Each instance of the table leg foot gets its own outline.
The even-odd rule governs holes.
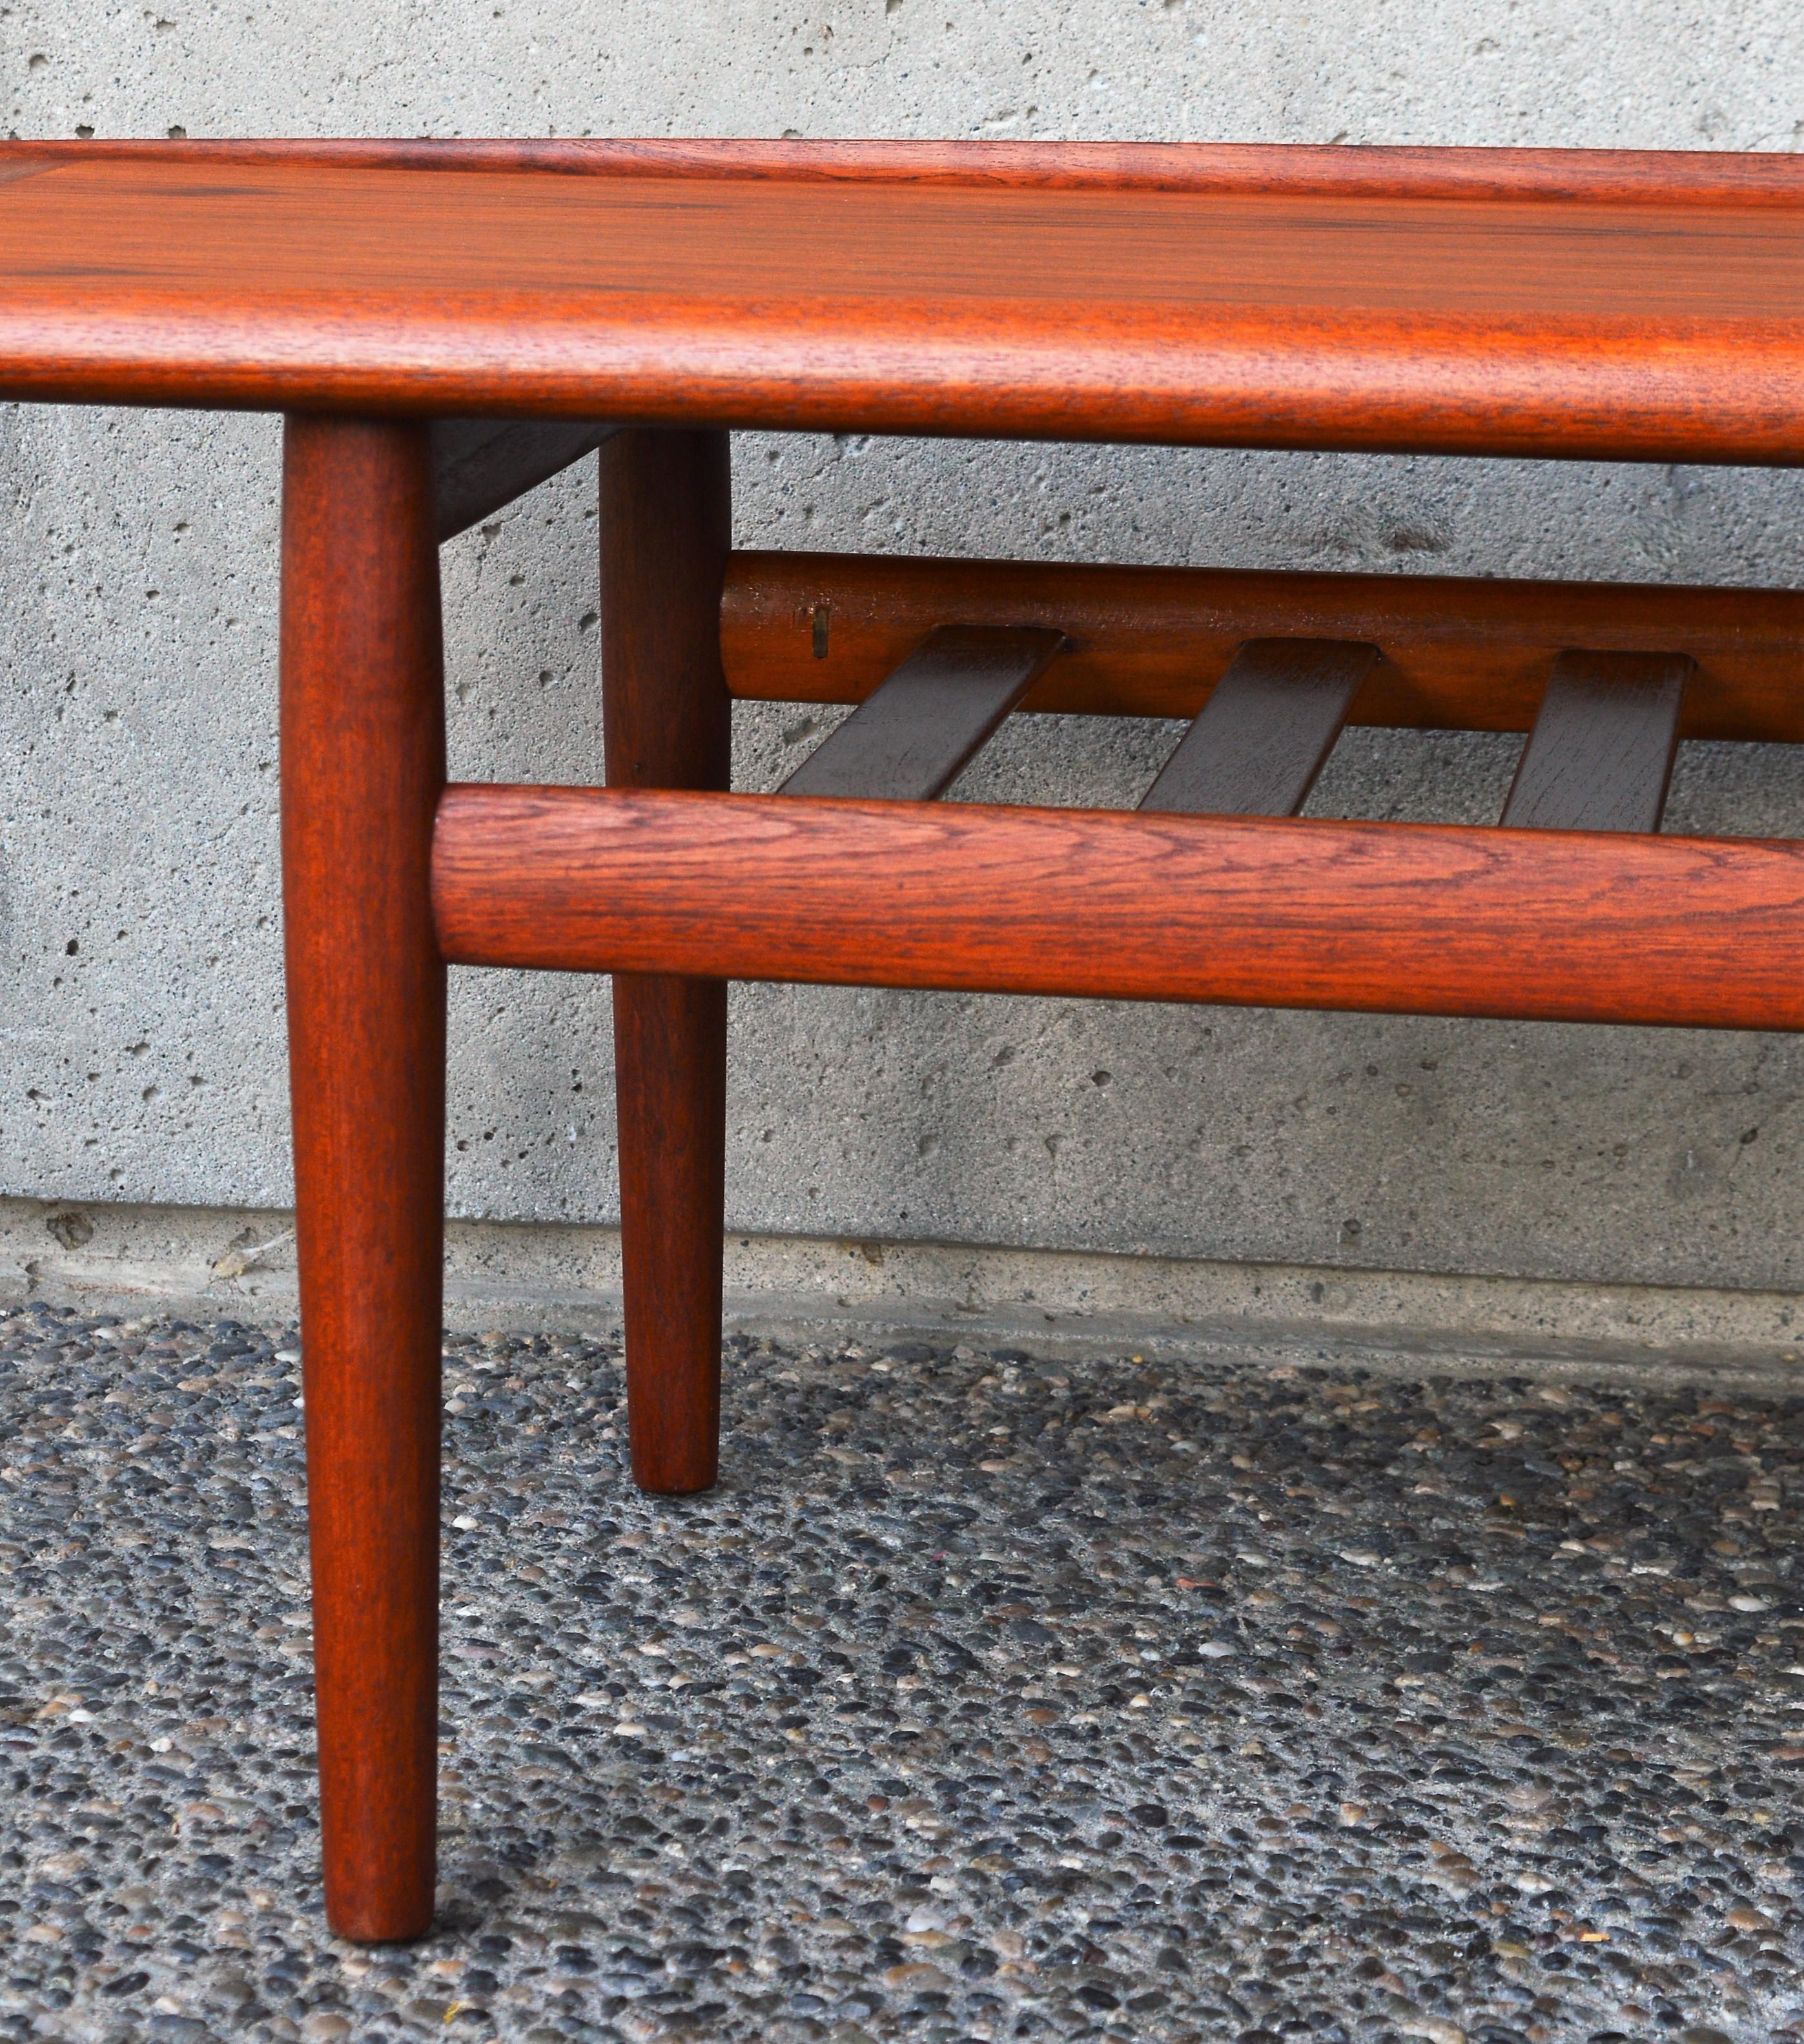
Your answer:
[[[647,1491],[678,1495],[709,1489],[717,1479],[720,1406],[726,1029],[726,985],[720,981],[617,975],[613,991],[622,1202],[628,1390],[634,1481]]]

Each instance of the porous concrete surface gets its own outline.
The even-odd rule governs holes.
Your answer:
[[[1368,1375],[1326,1351],[1304,1366],[1243,1350],[1050,1366],[1017,1349],[731,1347],[723,1485],[686,1502],[641,1496],[625,1477],[618,1354],[580,1335],[447,1343],[440,1913],[419,1946],[359,1952],[324,1934],[319,1914],[295,1349],[244,1324],[90,1320],[37,1307],[0,1320],[0,1734],[11,1782],[0,1816],[0,2034],[85,2040],[564,2039],[976,2040],[1431,2040],[1431,2044],[1751,2044],[1804,2034],[1798,1578],[1804,1402],[1781,1390],[1662,1392]]]
[[[1622,1282],[1785,1288],[1799,1281],[1801,1052],[1791,1040],[765,989],[735,996],[730,1216],[753,1237],[835,1235]],[[1791,150],[1804,134],[1804,17],[1780,0],[1702,10],[1684,0],[1376,6],[1063,0],[1007,10],[878,0],[752,6],[680,0],[488,0],[420,10],[405,0],[241,10],[15,0],[0,31],[6,126],[24,135],[784,133],[1618,145]],[[267,418],[0,409],[0,680],[8,742],[0,754],[0,1188],[44,1198],[279,1208],[288,1201],[274,813],[277,428]],[[738,530],[747,544],[1440,572],[1796,583],[1804,562],[1798,478],[1742,471],[745,436],[737,448]],[[466,775],[593,780],[600,755],[592,463],[447,550],[453,760]],[[605,1223],[616,1212],[606,988],[571,979],[468,973],[454,995],[451,1186],[455,1211],[482,1218]],[[1495,816],[1510,767],[1507,741],[1356,732],[1341,745],[1317,805],[1371,815]],[[1034,719],[1011,726],[962,790],[1127,803],[1149,782],[1173,732]],[[1802,827],[1804,779],[1791,756],[1694,745],[1680,759],[1672,828],[1784,833]],[[819,731],[807,713],[761,709],[741,717],[741,785],[766,786]]]

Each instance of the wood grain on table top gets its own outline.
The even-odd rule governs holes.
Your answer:
[[[805,153],[724,145],[471,145],[461,153],[205,148],[17,145],[0,151],[0,394],[234,406],[566,414],[750,426],[1779,462],[1804,459],[1804,166],[1794,159],[1655,158],[1576,152],[1113,149],[1002,152],[991,171],[977,144],[915,153],[887,144]]]

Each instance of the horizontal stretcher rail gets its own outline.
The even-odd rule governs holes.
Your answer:
[[[432,895],[441,949],[453,963],[1446,1015],[1773,1029],[1804,1028],[1804,843],[797,798],[772,796],[460,785],[446,790],[436,823]]]
[[[1369,642],[1384,653],[1349,709],[1353,724],[1529,732],[1537,717],[1556,658],[1568,648],[1687,655],[1698,666],[1687,690],[1679,735],[1684,739],[1804,741],[1804,590],[1039,563],[747,551],[731,556],[722,602],[722,655],[729,689],[738,698],[831,702],[861,701],[936,625],[1050,626],[1067,634],[1068,647],[1019,705],[1022,710],[1193,718],[1242,643],[1270,637]]]

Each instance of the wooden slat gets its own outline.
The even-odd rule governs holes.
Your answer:
[[[1804,1028],[1804,843],[1009,808],[977,805],[793,801],[780,796],[461,786],[441,802],[435,840],[433,905],[441,949],[453,962],[1418,1013],[1775,1029]]]
[[[980,749],[1062,644],[1062,633],[1047,628],[988,628],[950,625],[940,627],[833,732],[784,784],[783,794],[926,801],[939,795]]]
[[[431,429],[436,532],[441,544],[483,520],[597,448],[616,428],[597,422],[459,418],[436,421]]]
[[[1070,182],[1069,159],[965,153],[912,176],[884,150],[866,175],[855,150],[827,178],[753,145],[735,175],[731,152],[570,176],[535,167],[440,171],[273,154],[221,169],[185,156],[31,152],[0,190],[0,398],[204,407],[624,419],[646,425],[1734,463],[1804,461],[1804,412],[1795,402],[1804,304],[1804,164],[1780,154],[1741,176],[1571,154],[1491,168],[1462,151],[1373,163],[1357,148],[1295,162],[1283,149],[1160,159],[1152,179],[1116,159]]]
[[[723,659],[730,690],[739,698],[854,703],[866,697],[935,624],[950,617],[987,625],[1060,624],[1072,644],[1021,701],[1022,711],[1192,718],[1241,643],[1274,636],[1375,643],[1386,656],[1361,690],[1348,720],[1357,724],[1528,732],[1541,705],[1551,664],[1566,647],[1684,653],[1698,663],[1679,721],[1681,738],[1804,742],[1804,590],[1570,582],[750,551],[732,556],[722,605]]]
[[[1501,821],[1510,828],[1595,831],[1652,832],[1658,829],[1675,758],[1683,694],[1695,664],[1683,655],[1606,653],[1571,649],[1560,655],[1518,766]]]
[[[1287,816],[1298,813],[1331,751],[1358,689],[1381,656],[1375,647],[1347,642],[1301,639],[1265,639],[1242,645],[1138,806],[1145,811]]]

